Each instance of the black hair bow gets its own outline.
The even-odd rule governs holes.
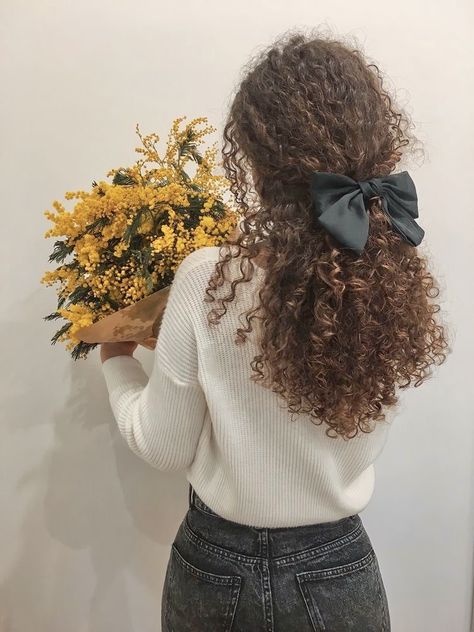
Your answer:
[[[393,227],[404,240],[417,247],[424,237],[424,230],[414,221],[418,216],[417,194],[414,183],[407,171],[382,177],[374,178],[364,181],[357,181],[345,175],[328,172],[314,171],[311,177],[310,189],[314,212],[319,223],[344,247],[355,250],[360,256],[368,239],[369,218],[365,203],[371,198],[381,196],[383,209],[388,216]]]

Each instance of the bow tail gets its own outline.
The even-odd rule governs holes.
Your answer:
[[[406,208],[399,203],[393,196],[388,196],[391,202],[387,203],[387,198],[383,195],[382,200],[383,209],[390,221],[392,226],[401,236],[404,240],[409,242],[412,246],[418,246],[421,242],[424,236],[425,232],[416,222],[413,218],[413,216],[417,217],[416,200],[411,202],[406,203]]]

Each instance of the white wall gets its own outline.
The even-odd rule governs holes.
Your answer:
[[[468,632],[471,609],[474,518],[473,511],[472,301],[473,248],[472,161],[473,115],[473,15],[468,0],[444,3],[427,0],[394,3],[292,0],[193,3],[105,1],[3,0],[0,7],[2,227],[1,234],[2,331],[0,527],[0,631],[5,632],[155,632],[159,629],[161,589],[171,542],[187,507],[187,484],[183,473],[160,473],[139,460],[125,447],[114,424],[96,350],[87,361],[72,361],[61,345],[49,345],[57,326],[41,319],[56,307],[54,290],[39,284],[54,242],[42,237],[50,225],[42,213],[67,190],[89,189],[92,179],[104,179],[108,169],[133,162],[139,141],[134,128],[138,121],[143,133],[158,132],[164,141],[174,116],[206,116],[221,130],[227,102],[241,67],[252,52],[289,27],[311,27],[324,22],[338,33],[354,33],[398,87],[399,97],[413,115],[427,155],[424,164],[413,167],[420,199],[420,218],[435,271],[444,287],[442,301],[455,335],[454,354],[430,382],[407,393],[386,450],[378,462],[376,490],[372,502],[362,515],[378,556],[390,602],[394,632]],[[141,348],[137,355],[150,370],[151,353]]]

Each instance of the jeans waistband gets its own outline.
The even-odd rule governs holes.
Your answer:
[[[330,550],[335,546],[339,546],[356,540],[361,537],[368,537],[359,514],[355,514],[335,521],[290,527],[265,528],[249,526],[228,520],[220,516],[204,503],[189,483],[189,509],[196,508],[197,512],[189,512],[185,527],[185,531],[189,537],[203,540],[228,549],[239,550],[241,554],[249,556],[264,554],[267,547],[274,556],[311,547],[321,551]]]
[[[212,515],[217,517],[222,518],[202,501],[202,499],[198,496],[196,492],[189,482],[189,508],[195,507],[201,511]]]

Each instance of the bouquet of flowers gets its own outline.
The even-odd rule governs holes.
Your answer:
[[[214,173],[216,152],[215,146],[200,150],[204,137],[216,128],[206,125],[207,117],[195,118],[180,128],[185,116],[174,119],[163,157],[155,146],[160,137],[156,134],[141,136],[137,123],[136,130],[143,145],[134,149],[143,155],[134,165],[111,170],[112,182],[93,182],[91,191],[66,192],[65,198],[78,200],[70,212],[58,201],[52,202],[56,212],[45,211],[45,216],[55,224],[44,236],[62,238],[56,242],[48,261],[60,264],[55,270],[46,272],[39,281],[47,285],[59,283],[57,309],[43,320],[65,319],[66,323],[53,335],[52,344],[63,340],[74,359],[87,356],[88,352],[103,341],[133,340],[153,349],[167,296],[176,268],[187,255],[200,247],[221,245],[237,227],[239,213],[223,200],[227,187],[227,178]],[[189,162],[195,163],[195,174],[189,174],[186,170]]]

